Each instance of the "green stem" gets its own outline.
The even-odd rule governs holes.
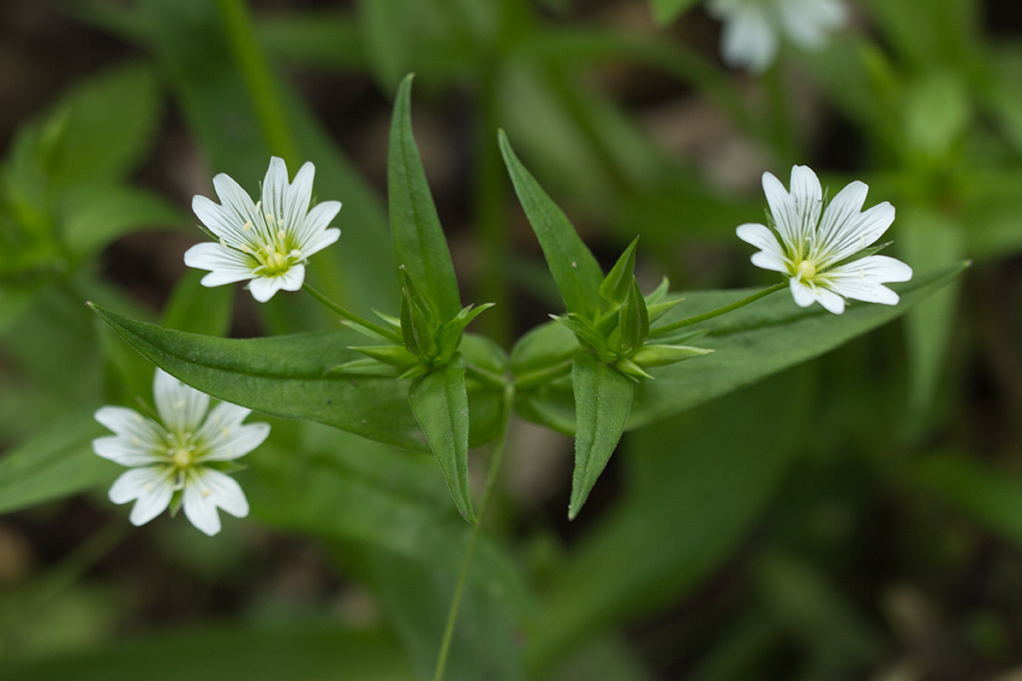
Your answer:
[[[457,619],[461,600],[468,581],[468,576],[475,548],[480,535],[484,520],[495,490],[495,485],[505,448],[515,393],[513,384],[505,384],[504,389],[504,398],[502,420],[502,429],[495,444],[478,517],[478,524],[473,528],[459,573],[454,595],[451,602],[435,669],[433,681],[442,681]]]
[[[749,304],[759,299],[789,286],[788,282],[784,281],[745,298],[720,308],[675,322],[652,330],[649,335],[650,338],[661,336],[675,330],[707,320],[727,313]]]
[[[225,26],[228,41],[234,58],[249,92],[263,135],[271,153],[282,157],[290,164],[295,164],[299,161],[296,144],[288,124],[270,67],[256,39],[252,20],[244,0],[216,0]]]
[[[399,333],[391,329],[388,329],[368,321],[338,305],[306,283],[303,283],[303,289],[332,311],[349,321],[358,325],[374,333],[398,344],[403,344],[403,338]]]
[[[503,390],[508,382],[500,375],[466,361],[466,374],[484,384],[491,387]]]
[[[573,358],[577,350],[573,350],[570,354],[568,358],[561,361],[556,364],[532,371],[524,373],[516,377],[515,382],[516,389],[525,389],[537,385],[550,382],[571,372],[573,364]]]

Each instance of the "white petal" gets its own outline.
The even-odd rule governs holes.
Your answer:
[[[133,442],[129,437],[119,436],[108,436],[92,440],[93,451],[98,455],[121,465],[131,467],[148,465],[165,461],[165,457],[155,454],[153,445],[149,443]]]
[[[221,402],[210,411],[206,420],[196,434],[197,438],[207,441],[221,434],[225,427],[229,430],[239,426],[244,419],[250,414],[252,410],[227,402]]]
[[[249,513],[249,505],[241,487],[231,476],[217,470],[208,468],[201,468],[196,470],[201,477],[201,481],[211,493],[210,497],[215,505],[235,517],[240,518],[246,517]]]
[[[238,248],[250,242],[250,235],[245,232],[244,224],[234,212],[225,209],[205,196],[197,195],[193,197],[192,206],[193,211],[203,224],[215,235],[234,247]]]
[[[249,289],[252,294],[254,299],[259,302],[266,302],[272,298],[276,292],[282,288],[282,282],[281,277],[277,276],[273,277],[260,276],[251,280],[249,284]]]
[[[750,223],[739,226],[736,230],[736,235],[742,240],[761,249],[760,252],[755,253],[751,259],[753,264],[764,269],[786,273],[788,270],[780,244],[775,233],[763,225]]]
[[[867,302],[894,305],[900,301],[897,293],[882,284],[889,282],[909,281],[913,273],[909,266],[896,259],[880,255],[872,255],[836,268],[827,273],[831,288],[846,297]]]
[[[794,214],[794,202],[778,178],[771,173],[765,172],[762,177],[762,185],[776,228],[784,246],[784,251],[790,254],[797,249],[796,234],[797,220]]]
[[[895,220],[895,208],[888,202],[884,202],[863,212],[841,230],[832,246],[832,262],[841,260],[875,243],[887,230]]]
[[[845,300],[839,295],[832,291],[819,286],[816,290],[816,297],[823,307],[833,314],[842,314],[845,308]]]
[[[308,212],[311,201],[315,169],[314,165],[310,162],[306,162],[299,170],[290,188],[284,215],[283,216],[288,226],[293,229],[305,219]]]
[[[173,471],[168,467],[146,467],[128,470],[116,480],[109,493],[109,498],[115,503],[125,503],[133,499],[137,500],[129,516],[130,522],[137,526],[147,523],[165,510],[168,506],[173,494]]]
[[[340,229],[327,229],[330,223],[336,216],[340,210],[342,204],[337,201],[324,201],[315,206],[296,229],[295,238],[298,247],[306,257],[322,249],[336,241],[340,234]]]
[[[790,278],[790,289],[796,304],[803,308],[811,305],[817,299],[812,289],[803,282],[797,277]]]
[[[810,251],[808,244],[815,242],[822,205],[822,188],[816,173],[806,166],[793,166],[790,179],[790,200],[789,207],[792,212],[789,217],[789,223],[792,229],[791,243],[800,247],[800,253],[806,254]]]
[[[171,432],[181,434],[195,431],[203,421],[209,404],[209,396],[181,382],[161,369],[157,369],[154,379],[154,399],[157,409],[164,424]]]
[[[183,506],[186,517],[198,529],[209,536],[217,534],[221,529],[221,523],[214,503],[211,498],[211,491],[194,483],[190,479],[186,482],[183,494]]]
[[[836,246],[843,238],[844,233],[853,226],[858,219],[868,191],[868,186],[860,181],[853,181],[842,189],[829,203],[823,214],[814,248],[811,257],[823,267],[829,262],[836,262],[832,256],[837,250]]]
[[[229,430],[230,435],[226,437],[221,436],[207,443],[208,452],[195,460],[198,462],[235,460],[249,453],[263,443],[270,433],[270,425],[265,423],[253,423],[239,426]]]
[[[304,282],[305,272],[305,267],[301,264],[292,265],[288,270],[279,275],[280,283],[280,289],[288,291],[296,291],[302,288]]]
[[[194,245],[184,254],[184,261],[187,266],[210,271],[202,280],[202,284],[207,287],[212,287],[247,280],[256,276],[253,272],[254,258],[231,248],[226,248],[217,243],[205,242]]]
[[[281,221],[285,215],[289,185],[289,179],[286,164],[282,158],[272,157],[262,184],[262,211],[271,215]]]
[[[221,201],[223,213],[229,219],[240,227],[253,219],[255,205],[248,193],[232,178],[222,172],[213,178],[214,188]]]
[[[806,49],[814,50],[822,48],[826,41],[827,33],[844,25],[847,19],[846,7],[837,0],[782,0],[779,4],[781,19],[787,34],[793,42]]]
[[[159,424],[143,416],[136,411],[125,407],[105,406],[95,412],[94,417],[98,422],[118,435],[129,439],[136,438],[143,444],[162,444],[165,432]]]
[[[732,67],[747,68],[754,73],[762,73],[770,66],[776,57],[778,40],[774,29],[762,8],[754,4],[746,4],[725,20],[722,34],[721,51],[724,62]]]

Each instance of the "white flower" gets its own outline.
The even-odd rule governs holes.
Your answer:
[[[210,271],[202,280],[202,284],[209,287],[249,280],[249,288],[256,301],[266,302],[280,289],[295,291],[303,286],[306,258],[337,241],[341,230],[327,227],[342,207],[339,201],[324,201],[309,210],[315,169],[312,163],[306,162],[289,185],[286,164],[281,158],[272,157],[263,182],[261,201],[257,203],[227,174],[218,174],[212,181],[222,205],[198,194],[193,198],[192,209],[203,224],[219,239],[219,243],[199,243],[184,254],[185,265]]]
[[[817,301],[830,312],[840,315],[845,309],[845,298],[889,305],[898,304],[899,296],[883,283],[908,281],[912,276],[912,269],[901,261],[883,255],[871,255],[847,262],[843,262],[854,254],[870,246],[885,233],[895,218],[895,208],[886,201],[863,212],[862,207],[868,191],[867,185],[859,181],[852,182],[839,192],[824,209],[821,185],[815,173],[805,165],[792,168],[790,194],[773,174],[764,172],[762,181],[774,225],[773,230],[761,224],[743,224],[735,230],[740,239],[761,249],[750,258],[755,266],[783,273],[788,278],[795,303],[804,308]]]
[[[847,10],[841,0],[708,0],[707,11],[713,16],[724,22],[721,48],[723,60],[731,67],[746,68],[755,73],[762,73],[772,64],[777,54],[780,35],[784,34],[794,43],[807,50],[818,50],[824,46],[827,32],[843,27],[847,20]]]
[[[95,419],[116,434],[93,440],[93,450],[100,456],[131,468],[115,481],[109,492],[110,501],[119,504],[137,500],[130,514],[130,521],[137,526],[147,523],[167,508],[172,501],[183,502],[185,515],[195,527],[212,537],[222,529],[217,507],[236,517],[245,517],[250,509],[242,489],[234,479],[217,468],[252,451],[267,438],[271,427],[265,423],[241,424],[251,410],[222,401],[206,416],[210,400],[209,396],[184,384],[157,368],[153,389],[155,402],[162,424],[125,407],[104,406],[95,413]]]

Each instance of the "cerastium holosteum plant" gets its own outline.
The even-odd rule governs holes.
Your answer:
[[[318,421],[374,440],[434,454],[460,515],[473,524],[443,634],[434,678],[442,679],[481,524],[492,499],[512,413],[575,437],[575,459],[568,515],[576,518],[624,431],[678,412],[820,354],[891,319],[952,279],[962,268],[927,274],[900,288],[901,299],[882,283],[908,280],[912,270],[870,247],[893,221],[894,209],[885,203],[861,213],[866,186],[854,182],[825,207],[819,183],[808,167],[793,170],[790,193],[771,174],[764,177],[773,225],[742,225],[737,235],[761,249],[752,262],[783,275],[784,281],[759,291],[671,294],[668,281],[644,295],[635,276],[636,237],[606,274],[564,214],[519,161],[503,131],[498,134],[499,147],[521,205],[537,237],[567,311],[519,339],[509,354],[494,342],[466,331],[473,319],[491,305],[463,306],[448,248],[412,133],[410,75],[398,89],[390,137],[388,186],[391,224],[401,306],[370,321],[332,301],[305,283],[305,260],[336,240],[340,233],[329,225],[341,206],[333,200],[311,205],[313,168],[306,163],[290,184],[283,160],[272,159],[258,202],[223,174],[213,181],[222,204],[196,197],[196,214],[220,242],[196,245],[186,257],[189,264],[209,271],[205,285],[246,281],[257,301],[301,288],[342,317],[346,328],[332,333],[235,340],[186,334],[134,321],[97,306],[95,311],[127,341],[160,368],[201,393],[272,416]],[[474,504],[468,474],[470,448],[495,442],[481,502]],[[169,453],[151,461],[170,472],[203,462],[188,453]],[[776,298],[730,317],[725,316],[787,286],[795,300]],[[201,503],[201,487],[190,488],[184,475],[185,511],[189,513],[189,492]],[[227,447],[233,433],[208,433]],[[845,306],[845,298],[886,304]],[[242,516],[240,503],[222,506]],[[221,460],[242,454],[222,451]]]

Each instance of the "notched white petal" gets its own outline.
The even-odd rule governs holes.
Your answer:
[[[183,383],[161,369],[157,369],[154,378],[153,394],[157,409],[164,424],[170,431],[178,434],[195,431],[202,423],[209,406],[209,396]]]
[[[186,517],[194,526],[207,535],[212,536],[218,533],[221,529],[221,524],[213,498],[212,490],[204,485],[193,470],[187,477],[183,494],[183,506]]]

